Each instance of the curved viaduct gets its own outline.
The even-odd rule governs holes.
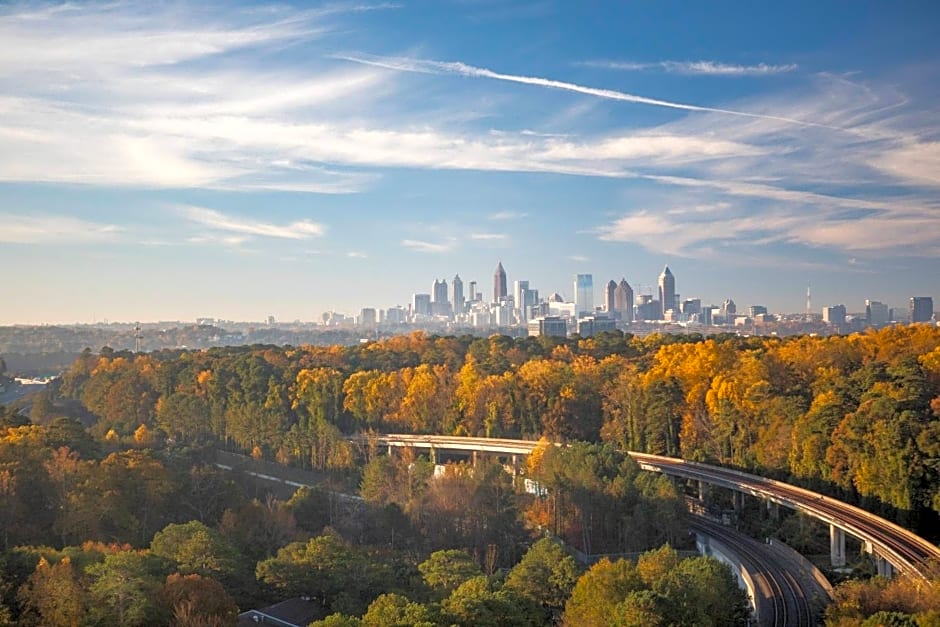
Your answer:
[[[833,566],[843,566],[845,562],[845,533],[860,540],[867,552],[873,554],[880,574],[890,575],[895,571],[917,578],[927,578],[930,567],[940,565],[940,549],[919,536],[889,521],[861,509],[815,492],[785,483],[730,469],[673,458],[634,452],[627,452],[643,469],[712,485],[755,496],[802,512],[830,525],[831,554]],[[538,441],[446,436],[387,434],[361,438],[360,442],[389,447],[409,447],[428,450],[432,455],[436,451],[460,451],[513,457],[514,463],[518,456],[527,456],[540,445]]]

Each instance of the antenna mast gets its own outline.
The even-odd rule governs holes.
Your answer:
[[[812,322],[813,318],[811,300],[811,288],[808,284],[807,288],[806,299],[806,322]]]
[[[140,324],[141,323],[137,322],[135,328],[135,353],[139,354],[141,351],[141,341],[142,337]]]

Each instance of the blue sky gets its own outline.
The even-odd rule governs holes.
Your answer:
[[[513,280],[526,279],[545,296],[556,290],[570,298],[573,273],[593,273],[599,301],[601,283],[624,276],[638,290],[648,289],[668,263],[683,297],[766,305],[773,311],[801,311],[810,283],[815,306],[842,303],[859,312],[866,297],[903,307],[912,294],[940,297],[940,37],[940,5],[934,2],[654,3],[459,0],[368,4],[4,3],[0,8],[0,260],[4,273],[0,324],[196,318],[314,320],[326,309],[355,313],[362,307],[407,304],[412,292],[428,292],[434,279],[459,275],[489,293],[497,259]]]

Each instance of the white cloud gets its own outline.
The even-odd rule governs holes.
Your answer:
[[[529,215],[525,212],[507,211],[500,211],[488,215],[487,218],[494,221],[504,221],[521,219]]]
[[[114,241],[123,229],[115,225],[92,222],[64,215],[28,215],[8,213],[0,213],[0,242],[16,244],[46,244],[89,243]]]
[[[507,239],[507,235],[500,233],[470,233],[470,240],[481,241],[503,241]]]
[[[589,61],[581,64],[590,67],[596,67],[614,70],[634,71],[657,70],[687,75],[732,76],[764,76],[791,72],[797,69],[797,64],[775,64],[759,63],[755,65],[747,65],[731,64],[708,60],[690,61],[680,61],[668,60],[653,62],[602,61]]]
[[[179,208],[180,213],[190,221],[220,231],[227,231],[246,235],[288,239],[305,239],[321,236],[325,233],[325,226],[308,220],[296,221],[287,225],[278,225],[242,218],[227,216],[217,211],[200,207],[189,206]]]
[[[417,252],[430,253],[442,253],[450,251],[456,243],[456,238],[450,237],[441,242],[430,242],[421,240],[407,239],[402,240],[401,244],[405,247]]]

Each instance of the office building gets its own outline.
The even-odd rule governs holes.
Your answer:
[[[525,323],[527,319],[527,316],[525,312],[525,293],[529,288],[529,280],[516,280],[513,284],[513,304],[518,313],[518,319],[521,323]]]
[[[463,282],[457,273],[452,282],[452,302],[455,315],[456,314],[462,314],[465,309],[465,299],[463,289]]]
[[[431,316],[431,295],[424,293],[417,293],[413,294],[412,309],[412,314],[416,316]]]
[[[885,304],[878,301],[866,300],[866,321],[869,326],[878,327],[886,326],[890,321],[889,308]]]
[[[733,300],[729,298],[722,302],[720,314],[723,319],[723,323],[730,324],[736,316],[736,305]]]
[[[407,318],[405,309],[399,305],[394,307],[391,307],[386,310],[384,320],[386,324],[394,325],[395,324],[401,324],[405,323]]]
[[[536,318],[528,323],[528,336],[546,336],[567,337],[567,325],[565,320],[556,316],[545,316]]]
[[[846,310],[845,305],[841,304],[833,306],[823,307],[822,312],[822,318],[825,323],[833,325],[841,325],[845,324],[846,318]]]
[[[921,322],[927,322],[931,320],[933,316],[933,301],[932,297],[912,297],[910,300],[909,312],[910,310],[910,322],[914,323]]]
[[[469,301],[476,301],[480,300],[477,290],[477,281],[470,281],[469,286],[469,293],[467,299]]]
[[[615,310],[619,319],[628,323],[633,322],[634,316],[633,312],[634,296],[633,290],[623,277],[615,290],[614,299]]]
[[[577,274],[574,279],[575,309],[578,316],[585,314],[592,314],[594,311],[593,296],[593,279],[591,274]]]
[[[660,301],[653,299],[652,295],[646,294],[641,294],[636,297],[636,319],[649,321],[654,320],[659,320],[663,319],[663,312]]]
[[[497,266],[494,273],[493,303],[498,303],[507,297],[507,278],[506,273],[500,261]]]
[[[677,310],[676,299],[675,277],[667,266],[659,277],[658,286],[659,284],[659,300],[661,304],[663,314],[670,309]]]
[[[446,280],[435,280],[432,287],[432,303],[440,304],[441,303],[448,303],[448,288]]]
[[[605,300],[604,309],[611,317],[615,317],[616,307],[616,292],[617,284],[614,280],[610,280],[607,284],[605,290]]]
[[[748,309],[748,316],[751,318],[768,313],[767,307],[760,305],[751,305]]]
[[[578,333],[581,337],[589,337],[602,332],[616,330],[616,322],[614,318],[609,316],[602,316],[596,315],[594,316],[588,316],[579,320],[577,325]]]
[[[701,299],[686,299],[681,302],[680,307],[680,311],[684,316],[689,317],[702,313]]]
[[[375,308],[362,308],[360,313],[359,320],[359,324],[362,326],[375,326],[377,323],[377,314]]]

